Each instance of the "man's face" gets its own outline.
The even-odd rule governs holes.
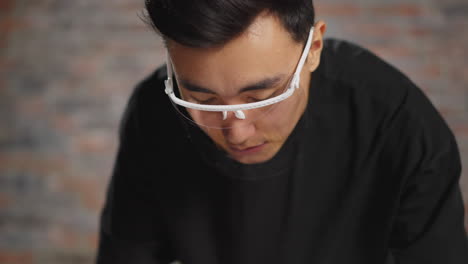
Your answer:
[[[300,58],[304,43],[297,43],[274,16],[268,15],[260,15],[241,35],[221,47],[213,48],[195,48],[184,46],[174,42],[168,42],[168,47],[182,98],[195,98],[201,101],[208,101],[212,100],[226,104],[246,103],[240,98],[262,98],[270,94],[277,94],[284,91],[293,73]],[[273,105],[268,112],[260,118],[253,121],[249,119],[243,120],[231,116],[224,121],[225,129],[200,127],[212,140],[232,158],[242,163],[249,164],[265,162],[273,157],[280,149],[294,128],[304,111],[307,103],[311,69],[315,63],[308,58],[301,73],[301,80],[300,87],[293,95],[281,102]],[[247,91],[239,94],[240,88],[267,80],[277,80],[263,89]],[[215,93],[194,91],[187,86],[203,87]]]

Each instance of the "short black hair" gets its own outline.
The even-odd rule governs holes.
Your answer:
[[[195,1],[181,0],[145,0],[146,15],[144,20],[158,33],[166,40],[170,39],[180,44],[192,47],[205,48],[223,45],[242,33],[253,21],[259,14],[265,11],[277,16],[286,30],[290,33],[293,39],[298,42],[306,42],[310,28],[314,25],[315,13],[312,0],[199,0]]]

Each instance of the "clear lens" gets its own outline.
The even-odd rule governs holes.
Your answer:
[[[273,111],[281,102],[257,108],[246,110],[241,110],[241,112],[229,111],[224,112],[220,111],[209,111],[193,109],[178,105],[170,100],[178,113],[184,117],[187,121],[202,127],[218,129],[230,129],[233,125],[237,126],[248,125],[259,120],[267,117],[271,117]],[[275,96],[279,95],[285,92],[286,88],[278,90],[274,95]]]

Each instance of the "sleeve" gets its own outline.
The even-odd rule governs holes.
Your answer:
[[[468,264],[468,240],[466,231],[464,227],[464,207],[459,182],[461,171],[460,155],[455,137],[442,117],[422,91],[414,85],[409,89],[406,101],[406,107],[409,114],[408,125],[396,130],[399,138],[392,144],[404,146],[405,152],[401,161],[411,168],[406,171],[399,197],[399,206],[394,220],[390,241],[390,248],[396,263],[403,264]]]
[[[107,190],[106,200],[100,216],[99,241],[96,260],[96,264],[167,264],[174,260],[169,245],[167,237],[155,197],[151,175],[153,171],[150,162],[151,147],[142,130],[139,112],[138,93],[138,87],[130,98],[122,118],[119,131],[119,145],[110,181]]]

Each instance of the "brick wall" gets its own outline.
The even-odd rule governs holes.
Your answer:
[[[124,106],[134,85],[153,70],[163,59],[162,44],[156,35],[144,25],[138,17],[143,1],[127,0],[100,1],[90,0],[71,1],[67,0],[0,0],[0,264],[54,263],[92,263],[97,241],[97,222],[117,147],[116,131]],[[468,168],[468,62],[464,61],[468,54],[468,2],[464,0],[395,0],[391,1],[351,0],[315,0],[317,15],[328,23],[327,35],[351,40],[369,48],[410,76],[426,93],[445,118],[456,135],[462,156],[463,168]],[[461,181],[465,203],[468,204],[468,170],[464,169]]]

